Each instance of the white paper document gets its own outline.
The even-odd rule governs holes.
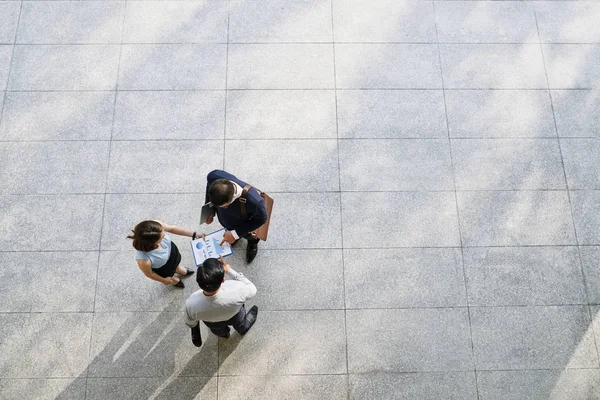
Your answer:
[[[196,266],[200,266],[207,258],[215,258],[217,259],[221,256],[225,257],[233,254],[233,250],[230,244],[225,241],[222,246],[220,244],[223,238],[226,229],[222,229],[205,236],[205,239],[199,238],[190,242]]]

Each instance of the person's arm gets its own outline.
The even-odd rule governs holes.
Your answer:
[[[156,220],[156,222],[160,223],[165,231],[171,233],[176,234],[182,236],[187,236],[191,237],[193,236],[193,232],[194,231],[174,225],[170,225],[158,220]]]
[[[168,278],[164,278],[152,271],[151,264],[149,260],[138,259],[137,262],[139,269],[150,279],[157,281],[166,285],[176,284],[178,282],[176,278],[172,277]]]
[[[229,263],[225,261],[221,255],[220,260],[224,268],[225,276],[231,280],[235,280],[244,284],[240,291],[240,297],[242,303],[252,298],[257,294],[257,290],[254,284],[250,281],[241,273],[239,273],[232,269]]]
[[[260,201],[256,202],[255,200],[250,201],[250,196],[248,196],[247,208],[248,210],[248,217],[244,223],[239,227],[235,231],[239,237],[243,237],[265,224],[268,218],[265,201],[259,196]],[[253,209],[249,209],[248,205],[254,206]]]
[[[187,326],[191,328],[192,328],[198,325],[199,321],[198,319],[194,317],[192,312],[191,309],[191,305],[186,302],[184,310],[184,320]]]
[[[187,326],[191,328],[191,333],[192,343],[197,347],[201,347],[202,343],[201,333],[199,324],[199,320],[191,316],[190,306],[186,303],[184,310],[184,320]]]

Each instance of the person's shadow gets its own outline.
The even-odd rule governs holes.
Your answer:
[[[230,339],[219,339],[214,335],[201,323],[203,345],[199,348],[194,347],[191,341],[190,329],[184,324],[182,312],[164,311],[158,314],[145,312],[96,313],[94,317],[90,359],[86,370],[55,398],[63,400],[81,398],[81,382],[86,379],[86,399],[182,399],[213,398],[210,393],[216,393],[216,378],[219,368],[230,352],[222,355],[223,359],[219,361],[218,340],[227,340],[231,341],[228,347],[237,347],[243,337],[233,333]]]

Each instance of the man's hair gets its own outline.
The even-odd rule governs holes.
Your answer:
[[[211,203],[215,206],[221,206],[230,202],[233,200],[234,193],[235,189],[233,183],[225,179],[217,179],[210,184],[209,191],[209,195]]]
[[[199,285],[201,289],[207,292],[213,292],[217,291],[220,287],[222,283],[224,276],[224,270],[223,266],[219,260],[213,258],[209,258],[203,262],[203,263],[198,269],[196,276],[196,280]]]

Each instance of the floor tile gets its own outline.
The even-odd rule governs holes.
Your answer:
[[[600,140],[596,139],[586,139],[580,138],[578,139],[561,139],[560,143],[564,162],[564,166],[569,188],[570,189],[600,189]]]
[[[71,142],[10,142],[0,143],[0,157],[5,163],[0,169],[0,194],[41,194],[62,193],[66,194],[95,193],[103,193],[105,189],[109,155],[109,142],[69,141]],[[27,180],[22,179],[22,176],[29,176]]]
[[[200,288],[194,277],[183,279],[185,290],[170,285],[166,286],[161,283],[147,278],[138,267],[135,258],[135,251],[132,247],[126,251],[103,251],[100,256],[100,260],[94,307],[94,311],[107,312],[117,310],[127,312],[131,311],[150,312],[169,311],[178,312],[182,310],[183,305],[189,296]],[[176,235],[171,235],[182,256],[181,267],[196,270],[190,248],[189,242],[191,238],[181,238]],[[123,287],[129,288],[124,292]]]
[[[443,94],[441,90],[339,90],[336,92],[337,98],[338,127],[339,137],[346,138],[444,138],[448,136]]]
[[[546,90],[447,90],[445,94],[447,108],[450,137],[473,138],[495,138],[528,137],[532,138],[543,137],[556,137],[556,132],[552,109],[552,104]]]
[[[587,290],[589,302],[593,304],[600,304],[600,247],[596,246],[586,246],[580,248],[581,257],[584,274],[585,274]]]
[[[329,44],[231,44],[228,49],[228,76],[227,85],[231,89],[334,89],[334,72],[333,45]]]
[[[456,180],[456,186],[458,190],[521,190],[566,189],[559,142],[555,139],[454,139],[451,142],[453,162]]]
[[[555,116],[559,136],[564,137],[593,137],[600,138],[600,114],[596,111],[600,109],[600,90],[552,90],[552,96]]]
[[[430,44],[336,44],[335,48],[336,70],[336,84],[339,89],[436,89],[442,87],[438,50],[436,45]]]
[[[0,312],[88,312],[93,311],[96,283],[96,273],[98,266],[98,252],[0,252]]]
[[[15,46],[10,79],[8,85],[9,90],[114,90],[117,80],[120,50],[118,45],[19,45]]]
[[[460,249],[449,248],[447,249],[383,249],[379,250],[349,249],[344,251],[344,274],[345,280],[346,308],[392,308],[415,307],[449,307],[466,305],[465,286]]]
[[[432,3],[409,0],[394,1],[390,0],[382,0],[375,2],[360,0],[333,0],[334,22],[335,42],[436,42],[436,36],[434,12]]]
[[[317,400],[325,399],[338,400],[347,400],[347,377],[343,375],[299,375],[289,376],[261,377],[237,376],[225,376],[219,378],[219,398],[225,400],[252,400],[257,398],[274,400],[283,398],[290,399]]]
[[[120,312],[116,313],[95,313],[91,343],[89,378],[123,378],[127,377],[152,378],[162,381],[171,376],[212,377],[217,373],[217,337],[208,333],[206,327],[202,326],[203,345],[198,349],[191,343],[190,330],[184,322],[182,312],[142,313],[133,313]]]
[[[543,49],[550,89],[597,88],[600,88],[600,72],[597,67],[600,62],[600,44],[548,44],[543,46]]]
[[[546,78],[541,50],[539,44],[441,44],[440,49],[442,68],[444,80],[444,86],[448,88],[473,89],[489,89],[493,88],[506,89],[538,89],[547,88]]]
[[[524,43],[539,42],[537,33],[536,18],[533,5],[527,2],[500,1],[496,2],[467,1],[434,2],[438,35],[440,42],[459,43]]]
[[[23,44],[120,44],[121,38],[125,3],[120,1],[90,1],[82,2],[60,1],[27,1],[22,8],[17,35],[16,43]]]
[[[0,397],[7,400],[52,400],[56,399],[67,400],[78,400],[85,398],[86,388],[86,378],[70,378],[58,379],[54,378],[48,379],[27,379],[15,378],[13,379],[0,379]]]
[[[575,237],[567,193],[562,191],[493,191],[491,192],[457,192],[459,214],[463,244],[467,246],[503,246],[546,245],[576,245]]]
[[[191,193],[204,191],[206,175],[212,170],[222,167],[223,153],[223,145],[221,141],[120,141],[112,143],[107,192],[112,193]],[[139,160],[150,160],[151,168],[144,162]]]
[[[574,2],[558,1],[546,1],[535,3],[536,14],[539,30],[540,38],[542,42],[559,43],[596,43],[600,42],[600,28],[597,23],[600,18],[600,4],[589,1]]]
[[[0,3],[0,44],[10,44],[14,43],[17,27],[19,20],[19,15],[21,4],[19,1],[6,1]]]
[[[432,309],[370,310],[347,310],[348,369],[350,373],[387,372],[428,372],[449,370],[456,371],[468,371],[473,369],[473,363],[467,309],[449,308]]]
[[[88,364],[88,353],[92,320],[92,315],[88,313],[25,314],[19,313],[0,314],[0,371],[2,378],[64,378],[82,376]]]
[[[9,76],[9,71],[11,63],[13,50],[13,46],[7,45],[0,45],[0,89],[3,90],[7,88],[7,83]]]
[[[344,247],[349,248],[371,248],[428,246],[447,247],[460,245],[456,209],[455,197],[453,192],[398,192],[376,193],[360,192],[362,193],[342,193]]]
[[[113,139],[121,140],[200,139],[224,139],[224,123],[225,91],[122,91],[117,94]]]
[[[350,400],[364,400],[373,398],[394,400],[425,399],[470,400],[477,399],[475,376],[473,372],[443,372],[439,373],[420,373],[400,374],[382,373],[350,375]]]
[[[296,1],[277,0],[268,2],[244,1],[234,0],[230,2],[229,41],[236,43],[279,42],[332,42],[332,35],[331,0]]]
[[[224,89],[226,80],[225,70],[227,51],[227,44],[162,44],[160,45],[123,45],[120,64],[119,81],[119,88],[125,90],[175,90]]]
[[[206,43],[227,42],[227,32],[228,20],[226,3],[213,1],[170,2],[154,1],[128,3],[124,22],[123,43]]]
[[[591,322],[587,306],[547,306],[545,307],[518,307],[486,308],[472,307],[470,311],[476,366],[478,370],[514,369],[573,368],[598,368],[598,358],[592,333],[589,327]]]
[[[487,400],[518,400],[522,399],[541,400],[600,400],[600,371],[596,369],[586,369],[584,370],[540,370],[518,371],[477,371],[477,379],[480,398]]]
[[[102,250],[127,250],[131,252],[131,265],[135,269],[134,251],[131,241],[126,238],[137,223],[149,219],[157,219],[169,224],[183,227],[189,229],[197,229],[201,208],[204,203],[204,196],[200,194],[107,194],[104,215],[102,233]],[[172,235],[172,239],[177,240],[177,235]]]
[[[342,191],[387,191],[416,190],[454,190],[450,149],[447,139],[412,139],[408,140],[394,139],[387,139],[353,140],[349,139],[339,141],[340,179]]]
[[[88,378],[87,385],[86,400],[103,400],[107,398],[120,399],[134,399],[151,398],[164,400],[177,398],[209,400],[217,400],[217,378],[203,377],[171,377],[164,379],[154,377],[152,378]]]
[[[227,94],[227,139],[298,139],[337,138],[336,127],[336,93],[332,90],[230,90]]]
[[[0,129],[0,141],[7,140],[25,141],[42,140],[110,140],[111,133],[115,92],[97,92],[11,92],[7,93]]]
[[[344,308],[344,283],[342,278],[344,274],[342,259],[342,251],[337,249],[291,250],[272,250],[260,249],[256,259],[249,266],[245,261],[245,250],[238,245],[233,249],[239,257],[240,262],[229,261],[235,270],[242,273],[256,285],[259,294],[251,302],[262,310],[313,310],[340,309]],[[283,282],[288,281],[292,272],[294,285],[284,285]]]
[[[241,140],[227,140],[225,144],[225,169],[235,175],[243,176],[246,181],[267,192],[326,192],[339,190],[338,151],[337,140]],[[251,157],[244,157],[243,154],[251,154]]]
[[[344,335],[344,310],[304,311],[263,311],[259,310],[257,321],[250,331],[241,338],[237,332],[231,339],[219,341],[219,371],[220,377],[232,375],[280,375],[333,374],[346,373],[346,343]]]
[[[270,223],[268,240],[259,246],[270,249],[295,249],[342,248],[340,193],[277,193],[272,195],[275,203],[273,209],[273,216]]]
[[[575,191],[571,192],[571,199],[573,216],[575,223],[575,228],[577,232],[578,243],[581,245],[600,245],[600,190],[587,190],[583,191]]]
[[[4,195],[0,197],[0,207],[3,211],[0,215],[0,226],[11,228],[0,230],[0,248],[15,251],[63,251],[98,250],[102,220],[102,211],[105,195]]]
[[[465,268],[469,297],[469,306],[539,305],[585,304],[587,300],[577,247],[510,247],[508,248],[468,248],[463,250]]]

